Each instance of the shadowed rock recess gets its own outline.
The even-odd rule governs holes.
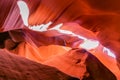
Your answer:
[[[86,65],[88,66],[86,66],[88,73],[89,71],[90,76],[83,79],[84,80],[117,80],[114,74],[101,63],[96,57],[89,53],[88,52],[88,56],[86,60]]]
[[[2,50],[0,50],[0,80],[79,80],[79,79],[72,77],[69,76],[65,74],[53,67],[51,67],[38,63],[34,62],[29,60],[15,55],[10,53],[8,53]]]

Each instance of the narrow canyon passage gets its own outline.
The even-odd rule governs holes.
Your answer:
[[[0,63],[0,79],[3,80],[64,80],[105,80],[120,80],[120,21],[120,0],[105,0],[107,1],[101,0],[64,0],[66,1],[58,0],[33,0],[35,1],[29,0],[1,0],[0,5]]]

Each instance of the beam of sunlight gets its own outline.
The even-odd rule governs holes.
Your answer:
[[[17,4],[20,10],[20,14],[22,18],[23,22],[25,26],[28,26],[28,21],[29,13],[29,9],[27,5],[24,1],[18,1]]]
[[[26,3],[25,2],[20,0],[20,1],[17,2],[17,4],[20,10],[20,14],[22,18],[24,25],[28,27],[29,29],[42,32],[44,31],[51,30],[56,30],[61,33],[64,34],[66,34],[74,36],[84,40],[85,41],[78,46],[87,50],[95,49],[95,48],[99,46],[100,42],[99,44],[99,41],[90,39],[87,39],[87,38],[74,33],[72,31],[64,30],[63,30],[59,28],[63,26],[63,23],[61,23],[52,28],[48,29],[48,27],[53,23],[51,21],[46,24],[43,24],[35,26],[29,26],[28,21],[29,13],[29,9]],[[114,58],[116,58],[116,55],[115,57],[114,53],[111,52],[110,49],[109,49],[105,47],[104,46],[103,52],[107,53],[108,55]]]
[[[87,40],[87,38],[76,34],[71,31],[65,30],[60,29],[61,26],[62,28],[63,24],[64,23],[61,23],[59,24],[54,27],[49,29],[50,30],[56,30],[61,33],[66,34],[67,34],[78,37],[79,38],[85,40]]]
[[[90,39],[87,39],[87,38],[76,34],[70,31],[66,30],[63,30],[59,28],[62,27],[63,23],[59,24],[54,27],[48,30],[56,30],[61,33],[65,34],[69,34],[73,36],[77,37],[84,40],[85,41],[78,46],[87,50],[91,50],[97,48],[99,45],[100,44],[99,41]],[[111,52],[110,49],[104,47],[104,51],[102,52],[107,51],[109,57],[110,56],[114,58],[116,58],[114,54],[114,53]]]
[[[20,14],[22,18],[24,25],[28,27],[28,28],[33,30],[42,32],[43,31],[47,31],[47,28],[53,23],[51,21],[46,24],[43,24],[35,26],[29,26],[28,21],[29,13],[29,9],[26,3],[26,2],[20,0],[20,1],[17,2],[17,4],[20,10]]]
[[[84,40],[84,41],[81,45],[80,43],[80,47],[85,49],[88,50],[94,49],[99,46],[99,41],[90,39],[87,39],[87,38],[76,34],[71,31],[65,30],[60,29],[60,26],[61,28],[63,24],[61,23],[59,24],[54,27],[48,30],[56,30],[61,33],[65,34],[69,34],[73,36],[77,37]]]
[[[99,46],[99,41],[93,40],[87,39],[89,40],[85,40],[84,42],[80,44],[80,48],[81,47],[87,50],[90,50],[94,49]]]
[[[35,26],[29,26],[29,29],[31,29],[35,31],[40,31],[41,32],[49,30],[47,28],[53,23],[51,21],[46,24],[43,24]]]
[[[103,48],[103,52],[107,53],[108,55],[114,58],[116,58],[116,57],[113,52],[109,49],[105,47]]]

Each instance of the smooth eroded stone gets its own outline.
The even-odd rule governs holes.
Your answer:
[[[0,80],[79,80],[79,79],[72,77],[68,76],[67,74],[63,73],[55,68],[53,67],[52,67],[38,63],[31,61],[22,57],[20,57],[16,55],[9,53],[4,50],[0,50]]]

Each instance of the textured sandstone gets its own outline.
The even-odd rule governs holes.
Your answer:
[[[57,68],[47,66],[39,63],[34,62],[29,60],[15,55],[10,53],[8,53],[2,50],[0,50],[0,80],[79,80],[79,79],[71,77],[63,73],[56,69]]]

